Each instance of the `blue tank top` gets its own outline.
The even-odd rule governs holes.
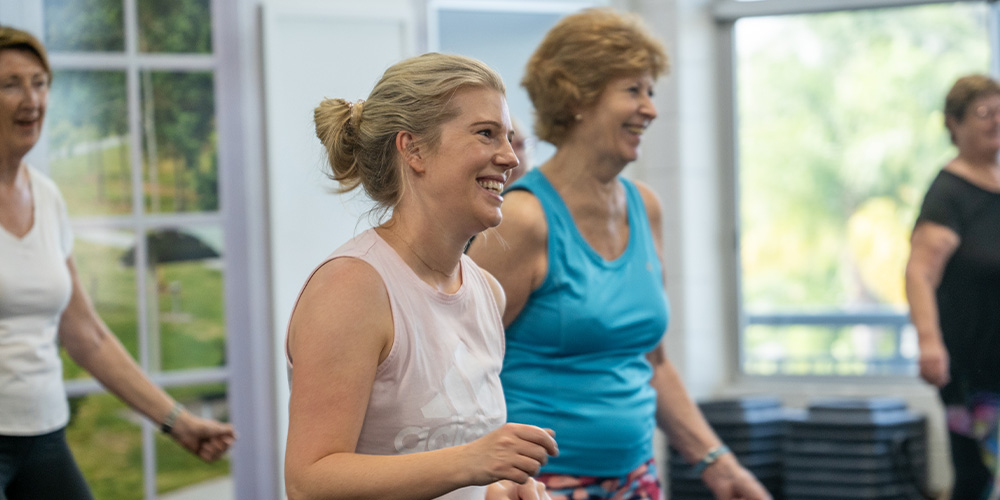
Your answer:
[[[528,189],[541,202],[548,226],[548,272],[541,286],[531,294],[523,310],[506,331],[506,353],[501,375],[510,421],[555,429],[561,455],[551,458],[541,472],[593,476],[616,476],[626,474],[653,457],[656,394],[650,383],[653,370],[645,355],[657,346],[666,330],[669,314],[661,264],[657,255],[641,195],[633,183],[620,177],[627,196],[629,242],[622,256],[607,261],[590,246],[579,231],[560,195],[538,169],[531,170],[509,189]]]

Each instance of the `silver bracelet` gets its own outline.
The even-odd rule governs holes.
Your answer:
[[[722,456],[732,451],[724,444],[712,449],[697,463],[692,466],[694,474],[700,477],[704,470],[713,464]]]
[[[178,402],[175,402],[173,407],[160,425],[160,430],[165,434],[171,434],[174,425],[181,412],[185,409],[183,405]]]

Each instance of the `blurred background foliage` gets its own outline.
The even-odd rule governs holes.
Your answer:
[[[989,72],[990,58],[986,5],[968,3],[744,19],[737,22],[739,210],[743,310],[749,314],[880,311],[906,312],[904,270],[909,251],[909,236],[923,196],[934,175],[955,153],[943,124],[944,95],[960,75]],[[862,360],[866,348],[881,357],[876,333],[859,348],[856,328],[750,326],[744,338],[744,355],[790,360],[800,355]],[[787,373],[814,374],[807,363]]]

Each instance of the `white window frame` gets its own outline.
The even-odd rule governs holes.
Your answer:
[[[163,388],[226,382],[231,423],[238,429],[239,439],[230,454],[233,499],[281,498],[280,467],[276,443],[276,403],[269,331],[261,326],[269,323],[265,282],[250,270],[265,268],[264,257],[251,242],[260,240],[260,231],[246,215],[255,186],[244,169],[248,157],[246,145],[249,127],[244,121],[246,88],[240,83],[248,66],[241,46],[248,33],[231,21],[244,15],[246,2],[239,0],[209,0],[212,13],[212,54],[143,54],[138,51],[137,0],[122,0],[125,25],[125,51],[107,54],[52,52],[49,59],[54,69],[112,70],[125,72],[132,178],[132,213],[128,215],[71,218],[74,229],[102,228],[125,229],[135,232],[138,262],[146,262],[146,238],[142,237],[150,227],[211,225],[222,228],[224,240],[224,292],[227,366],[149,374],[152,381]],[[143,70],[210,71],[213,75],[217,138],[219,206],[216,212],[189,214],[177,213],[145,214],[142,187],[142,132],[139,79]],[[39,34],[44,32],[43,0],[0,0],[0,12],[4,13],[3,22]],[[138,272],[137,278],[139,351],[137,362],[150,373],[151,353],[146,273]],[[144,499],[156,499],[155,425],[145,420],[141,427]],[[94,379],[67,381],[67,394],[71,398],[105,391]],[[29,160],[44,170],[48,167],[45,136],[29,155]]]

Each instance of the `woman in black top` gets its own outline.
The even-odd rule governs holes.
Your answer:
[[[911,253],[906,270],[906,287],[912,321],[917,330],[920,350],[920,377],[938,387],[946,410],[955,476],[952,498],[979,500],[989,497],[997,471],[998,410],[1000,406],[1000,162],[1000,83],[986,76],[970,75],[959,79],[948,93],[945,105],[945,124],[959,153],[939,173],[927,192],[911,238]]]

